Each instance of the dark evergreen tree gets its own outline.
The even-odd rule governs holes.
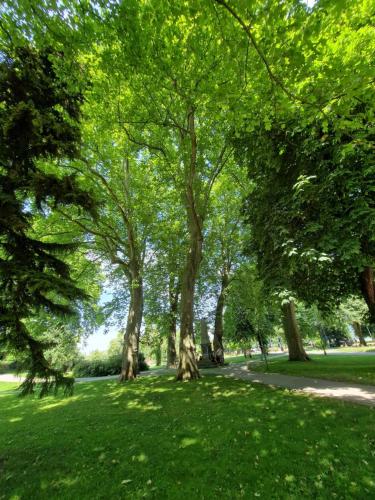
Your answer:
[[[75,177],[64,173],[62,164],[46,172],[41,165],[41,160],[52,166],[55,159],[67,160],[79,157],[80,138],[79,117],[83,97],[80,91],[71,91],[65,82],[58,78],[52,59],[64,56],[48,50],[40,51],[27,47],[14,49],[12,54],[0,53],[0,345],[10,352],[25,353],[29,361],[27,378],[22,385],[23,394],[33,392],[37,378],[42,380],[41,396],[61,385],[70,390],[73,382],[50,366],[44,355],[46,345],[28,331],[24,321],[42,310],[53,315],[74,314],[77,301],[86,297],[70,277],[69,268],[62,258],[63,254],[74,250],[76,243],[49,243],[40,241],[31,234],[33,218],[36,213],[42,214],[60,205],[76,205],[94,214],[94,205],[91,195],[78,187]]]

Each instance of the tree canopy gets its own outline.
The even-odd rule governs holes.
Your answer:
[[[301,314],[335,315],[341,303],[367,304],[368,316],[360,315],[361,321],[375,322],[374,157],[374,54],[373,3],[369,0],[359,2],[318,0],[312,7],[300,0],[266,1],[194,0],[190,2],[158,0],[125,2],[5,0],[0,8],[0,183],[0,305],[1,309],[0,340],[9,349],[28,352],[32,360],[25,390],[30,392],[37,376],[55,384],[64,377],[44,356],[46,326],[62,320],[68,337],[73,320],[67,317],[76,310],[78,331],[89,317],[90,328],[107,314],[123,333],[121,381],[136,378],[141,338],[167,338],[168,365],[177,367],[178,380],[199,378],[195,325],[197,319],[208,318],[213,328],[215,350],[225,348],[225,337],[246,338],[246,333],[265,339],[283,324],[291,360],[307,360],[297,320]],[[98,303],[100,287],[111,302],[101,312]]]

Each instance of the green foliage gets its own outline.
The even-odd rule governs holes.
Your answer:
[[[51,162],[55,159],[71,158],[78,155],[80,136],[78,126],[82,96],[81,92],[69,93],[65,84],[56,74],[52,60],[53,50],[38,51],[27,47],[17,48],[11,53],[2,53],[0,64],[0,133],[1,137],[0,158],[0,245],[0,315],[0,342],[10,350],[20,353],[27,352],[30,360],[28,377],[23,384],[23,393],[33,392],[36,377],[44,378],[45,382],[41,389],[41,395],[62,384],[71,389],[71,381],[64,378],[61,372],[50,367],[43,352],[48,345],[34,337],[24,322],[39,311],[54,315],[67,315],[74,312],[74,303],[87,297],[84,291],[78,288],[70,276],[69,267],[59,256],[71,252],[76,246],[75,242],[44,241],[34,238],[31,234],[34,212],[42,214],[59,205],[77,205],[94,213],[93,199],[77,185],[74,177],[59,169],[52,173],[43,170],[38,161],[42,160]]]
[[[281,289],[286,288],[292,289],[304,301],[317,304],[322,308],[338,303],[351,294],[360,292],[360,274],[366,266],[373,266],[375,251],[373,239],[375,214],[373,204],[373,178],[372,171],[373,153],[370,145],[371,123],[363,115],[367,112],[365,106],[363,112],[353,109],[353,120],[360,120],[356,127],[351,129],[350,136],[338,130],[333,119],[325,133],[319,123],[302,128],[300,124],[301,118],[278,123],[269,131],[259,130],[242,141],[237,142],[239,153],[249,166],[249,172],[255,186],[247,201],[246,212],[253,236],[251,247],[257,254],[261,271],[269,286]]]
[[[40,354],[44,331],[33,331],[32,340],[26,335],[29,316],[69,314],[92,288],[97,299],[99,281],[110,287],[112,320],[123,327],[130,295],[136,289],[145,291],[144,310],[146,323],[158,325],[153,339],[146,340],[156,348],[181,309],[177,306],[186,259],[196,242],[197,266],[186,266],[194,290],[203,247],[203,258],[197,296],[188,300],[199,315],[211,316],[213,301],[225,287],[227,339],[274,335],[279,313],[274,303],[295,295],[299,302],[299,319],[305,338],[313,339],[334,322],[348,322],[334,311],[340,302],[362,291],[358,281],[363,269],[374,267],[374,54],[373,6],[370,0],[359,2],[320,0],[310,7],[300,0],[237,2],[194,0],[187,2],[156,0],[123,2],[4,0],[0,8],[0,42],[2,49],[0,84],[1,165],[0,222],[5,228],[0,261],[6,281],[1,304],[7,346]],[[247,260],[241,253],[246,239],[249,268],[258,259],[256,272],[227,287],[235,272]],[[100,202],[96,221],[86,215],[95,207],[81,185],[91,190]],[[244,232],[238,208],[246,195],[244,212],[250,224]],[[83,259],[72,257],[71,250],[79,247]],[[89,272],[83,272],[82,260],[90,260]],[[140,327],[143,301],[139,299],[138,322]],[[101,313],[94,309],[88,313],[92,320]],[[22,290],[9,294],[19,282]],[[49,225],[57,230],[51,237]]]
[[[77,377],[92,377],[114,375],[119,375],[121,368],[122,361],[121,359],[121,355],[117,355],[110,358],[103,357],[94,359],[82,359],[77,362],[74,367],[74,375]]]
[[[269,338],[275,335],[274,327],[277,325],[278,318],[275,312],[275,306],[265,292],[263,284],[261,280],[257,275],[256,268],[252,265],[242,265],[235,274],[228,292],[227,305],[224,318],[224,337],[244,347],[248,347],[254,342],[267,346]]]
[[[77,377],[95,377],[115,375],[119,375],[121,370],[122,362],[122,358],[121,354],[112,355],[110,356],[106,353],[99,353],[98,355],[79,360],[74,367],[74,375]],[[140,371],[144,371],[149,369],[144,357],[143,353],[139,353],[138,358],[138,366]]]

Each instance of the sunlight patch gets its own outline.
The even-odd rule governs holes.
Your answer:
[[[186,448],[186,447],[194,445],[198,443],[198,439],[196,438],[189,438],[187,437],[182,439],[179,447],[182,448]]]

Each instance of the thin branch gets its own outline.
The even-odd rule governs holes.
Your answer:
[[[165,157],[167,156],[165,150],[160,146],[154,145],[144,141],[140,141],[134,138],[134,137],[127,128],[124,124],[125,122],[121,120],[120,110],[118,105],[118,123],[125,133],[130,142],[141,147],[146,148],[151,151],[154,150],[154,151],[158,151],[163,154],[164,158]]]
[[[11,45],[15,44],[14,43],[12,37],[9,32],[5,27],[0,17],[0,29],[5,33],[7,37],[10,42]]]
[[[67,219],[71,222],[77,225],[81,229],[86,232],[95,236],[98,236],[104,239],[109,238],[115,243],[119,242],[114,238],[110,236],[110,237],[106,234],[94,229],[87,226],[81,221],[83,220],[75,219],[61,209],[55,209],[60,213]]]
[[[287,96],[294,100],[297,100],[301,102],[305,102],[307,104],[313,104],[302,100],[286,88],[283,82],[273,71],[267,59],[262,50],[258,44],[250,28],[237,13],[225,0],[213,0],[224,7],[237,21],[242,27],[256,52],[263,63],[265,67],[270,79],[277,85],[278,85]]]
[[[205,203],[204,205],[206,211],[209,199],[215,181],[220,174],[231,156],[233,152],[233,148],[230,149],[225,159],[224,157],[227,150],[227,144],[225,144],[222,149],[219,155],[216,166],[208,183],[207,190],[205,196]]]

